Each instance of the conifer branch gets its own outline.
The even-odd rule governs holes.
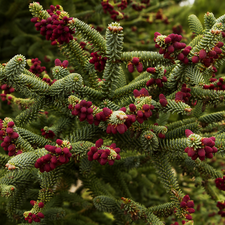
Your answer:
[[[193,224],[191,213],[195,212],[193,200],[182,192],[190,189],[204,187],[206,192],[212,199],[208,202],[213,209],[216,204],[220,206],[220,214],[223,203],[215,203],[218,199],[218,189],[225,190],[224,179],[219,167],[222,163],[220,156],[225,154],[224,121],[225,77],[222,73],[225,60],[224,32],[225,16],[217,18],[209,12],[204,15],[204,24],[193,14],[187,18],[191,30],[196,36],[189,44],[183,43],[182,39],[189,41],[189,37],[178,35],[175,31],[167,36],[158,32],[154,33],[155,46],[159,51],[151,51],[153,44],[140,46],[135,38],[135,27],[127,28],[129,24],[151,18],[155,9],[160,9],[153,17],[164,19],[159,3],[149,7],[149,1],[141,1],[139,5],[134,1],[123,1],[115,3],[103,0],[100,5],[95,1],[89,0],[91,9],[84,12],[78,10],[86,5],[82,1],[77,2],[75,15],[86,15],[85,20],[89,21],[88,13],[93,12],[105,27],[107,12],[116,22],[109,23],[105,31],[97,32],[101,27],[96,28],[88,23],[72,17],[59,5],[53,6],[46,10],[37,2],[31,3],[29,7],[36,30],[48,41],[57,46],[60,51],[68,60],[55,59],[55,65],[48,73],[46,68],[41,66],[38,59],[27,59],[21,54],[16,55],[8,61],[0,65],[0,77],[1,99],[12,105],[11,118],[0,119],[0,137],[2,149],[0,155],[0,188],[1,196],[6,199],[6,212],[8,217],[21,224],[32,223],[48,224],[62,222],[68,224],[76,220],[77,224],[125,224],[132,223],[161,225],[169,221],[165,218],[172,215],[189,221],[184,224]],[[23,48],[24,37],[31,37],[33,42],[28,48],[28,54],[33,54],[41,45],[41,38],[23,34],[19,30],[20,36],[12,40]],[[126,15],[120,12],[125,9],[138,11],[139,16],[136,20],[131,17],[129,22],[124,22]],[[103,212],[112,213],[114,221],[109,222],[109,218]],[[5,15],[11,15],[15,11],[14,4]],[[67,192],[80,182],[74,194]],[[163,7],[172,3],[164,0],[161,5]],[[47,49],[48,54],[51,61],[54,54]],[[31,202],[32,208],[28,210],[27,201]],[[149,51],[136,51],[140,47]],[[6,109],[3,103],[1,113]],[[106,15],[98,14],[104,11]],[[94,15],[90,21],[95,21]],[[14,26],[12,30],[20,29]],[[189,178],[196,179],[189,182]],[[200,200],[194,199],[199,204]]]

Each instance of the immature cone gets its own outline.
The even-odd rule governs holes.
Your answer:
[[[193,64],[194,63],[198,63],[199,61],[199,57],[197,56],[193,56],[192,59]]]
[[[150,86],[155,83],[155,79],[153,78],[151,78],[151,79],[147,81],[146,85],[147,87]]]
[[[148,67],[146,71],[149,73],[153,73],[152,74],[156,72],[156,69],[153,67],[149,67],[149,69]]]
[[[132,62],[134,65],[138,65],[139,63],[139,58],[137,57],[133,57]]]
[[[163,94],[160,94],[159,97],[159,102],[163,107],[167,107],[165,106],[169,103],[168,102]]]
[[[136,64],[136,68],[139,73],[143,72],[143,65],[140,61],[137,66]]]
[[[206,54],[207,55],[205,50],[203,49],[202,48],[199,52],[199,58],[202,59],[206,58]]]
[[[188,137],[192,134],[194,133],[190,130],[188,129],[186,129],[185,132],[186,137]]]
[[[43,208],[44,207],[44,203],[43,202],[39,202],[38,205],[39,208]]]
[[[128,71],[131,73],[135,72],[134,71],[134,66],[130,61],[128,64]]]

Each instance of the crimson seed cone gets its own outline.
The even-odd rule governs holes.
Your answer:
[[[131,73],[135,72],[134,71],[134,65],[132,63],[128,63],[128,71]]]
[[[186,129],[185,132],[186,137],[188,137],[192,134],[194,133],[190,130],[188,129]]]
[[[97,148],[101,147],[103,144],[103,139],[98,139],[95,144]]]
[[[193,56],[192,59],[193,64],[194,63],[198,63],[199,61],[199,57],[197,56]]]
[[[146,71],[149,73],[153,73],[152,74],[156,72],[156,69],[153,67],[149,67],[149,69],[148,67]]]
[[[143,72],[143,64],[142,63],[138,63],[140,64],[136,65],[136,68],[139,73]]]
[[[138,65],[139,63],[139,58],[135,57],[133,57],[132,62],[134,65]]]

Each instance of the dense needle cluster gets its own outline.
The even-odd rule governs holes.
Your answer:
[[[204,108],[210,105],[219,105],[224,99],[224,93],[217,90],[225,90],[224,79],[215,74],[219,66],[224,60],[224,49],[222,41],[212,45],[216,39],[223,41],[220,29],[224,29],[224,17],[211,21],[216,23],[213,29],[220,34],[214,38],[208,30],[210,24],[205,20],[206,29],[199,32],[200,36],[190,43],[191,47],[182,42],[181,31],[175,31],[180,34],[163,35],[157,32],[154,36],[155,46],[160,52],[144,51],[136,51],[134,36],[123,38],[122,27],[113,23],[109,24],[104,37],[78,18],[71,18],[58,4],[46,11],[37,7],[31,8],[36,29],[53,45],[57,45],[68,59],[76,59],[73,63],[79,62],[77,71],[81,74],[70,74],[67,60],[56,59],[52,75],[59,80],[51,88],[39,79],[35,78],[34,74],[50,85],[53,83],[37,58],[30,60],[30,74],[25,68],[26,60],[19,55],[8,62],[7,67],[0,68],[3,94],[8,95],[14,88],[7,85],[13,85],[21,95],[26,95],[27,99],[21,98],[21,104],[33,105],[14,118],[14,122],[0,119],[0,135],[1,145],[10,156],[17,155],[13,158],[3,155],[1,161],[9,160],[5,166],[9,171],[3,171],[0,184],[2,196],[13,195],[7,204],[7,215],[17,220],[22,213],[14,202],[24,203],[32,196],[20,196],[22,189],[27,187],[26,193],[32,194],[36,188],[40,188],[37,202],[31,200],[32,210],[23,214],[27,223],[47,223],[51,220],[64,218],[66,223],[75,218],[77,224],[87,221],[82,215],[88,210],[90,222],[97,210],[112,212],[114,219],[113,223],[127,224],[140,219],[149,224],[155,224],[173,213],[180,218],[192,220],[191,214],[195,212],[193,200],[187,195],[182,194],[182,184],[174,172],[185,172],[195,178],[196,189],[201,185],[206,188],[207,178],[218,177],[219,171],[214,171],[212,159],[209,164],[200,162],[206,158],[211,159],[217,151],[216,145],[221,151],[223,144],[223,128],[218,129],[220,135],[216,135],[215,128],[224,123],[224,113],[203,114]],[[150,0],[124,0],[116,1],[102,0],[101,4],[105,12],[109,12],[112,19],[117,20],[124,18],[124,14],[119,11],[128,8],[139,11],[150,5]],[[155,201],[151,206],[146,201],[155,193],[147,191],[150,188],[160,194],[157,189],[163,187],[170,196],[170,202]],[[163,20],[163,13],[161,8],[154,14],[155,1],[150,9],[141,11],[138,21],[143,21],[143,15],[152,16],[158,20]],[[68,195],[64,192],[74,180],[82,180],[82,185],[77,193]],[[56,145],[45,145],[46,140],[36,134],[38,122],[44,138],[55,138]],[[91,192],[93,204],[77,196],[86,188]],[[225,191],[225,177],[215,179],[216,187]],[[38,114],[46,110],[50,112],[49,120],[39,120]],[[137,77],[123,71],[122,63],[128,63],[128,71],[142,73]],[[225,202],[217,202],[221,216],[225,217]],[[189,105],[192,100],[198,102],[191,117],[186,117],[192,109]],[[62,215],[70,211],[67,206],[74,206],[73,198],[77,200],[72,216]],[[120,149],[112,142],[120,143],[126,151],[121,160]],[[197,33],[198,23],[193,18],[191,30]],[[207,137],[202,137],[185,128],[201,131]],[[55,120],[50,128],[41,126],[42,122],[50,125],[52,117]],[[132,199],[120,198],[123,201],[119,210],[120,201],[117,197],[124,195]],[[81,13],[76,11],[76,15],[86,15],[90,14],[90,10]],[[72,143],[57,139],[67,136]],[[79,32],[77,39],[73,37],[75,27]],[[207,132],[212,128],[214,137]],[[133,195],[136,189],[142,194]],[[31,3],[31,6],[39,6],[39,3]],[[89,210],[89,206],[93,206],[96,210]],[[182,224],[193,224],[183,220]],[[17,98],[11,95],[15,104]],[[99,125],[97,129],[89,124]],[[103,145],[103,140],[107,142],[109,146]],[[172,113],[177,113],[176,117],[172,118]],[[73,215],[78,209],[78,217]],[[37,124],[31,122],[38,118]],[[180,225],[174,220],[173,225]],[[78,11],[82,4],[75,8]],[[158,185],[157,177],[162,184]],[[187,138],[183,138],[184,130]],[[72,153],[76,159],[72,161]],[[120,209],[125,213],[122,217]],[[202,90],[202,88],[217,91]],[[209,50],[204,46],[211,46]],[[100,134],[103,139],[98,140]],[[184,155],[179,153],[182,149]],[[70,203],[65,205],[65,200]],[[142,40],[142,44],[148,43]],[[123,40],[130,42],[126,44]]]
[[[141,219],[146,223],[148,222],[147,220],[147,216],[145,211],[140,210],[140,209],[134,202],[127,198],[121,197],[121,200],[124,202],[120,205],[122,206],[119,208],[123,210],[125,215],[129,215],[131,217],[132,221],[135,221]]]

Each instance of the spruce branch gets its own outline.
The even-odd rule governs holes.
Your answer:
[[[93,29],[82,21],[81,21],[77,18],[73,18],[70,22],[70,27],[71,29],[75,28],[78,35],[79,33],[85,40],[90,41],[93,45],[95,49],[96,50],[101,52],[104,53],[106,52],[106,42],[102,36],[95,30]]]
[[[150,20],[153,16],[159,20],[165,19],[161,8],[173,3],[167,0],[160,3],[153,3],[149,8],[149,1],[124,1],[118,2],[106,1],[98,2],[89,0],[88,4],[81,1],[77,2],[75,15],[85,15],[84,21],[71,17],[60,5],[52,6],[47,11],[37,2],[30,3],[29,7],[36,30],[48,41],[60,51],[69,60],[57,59],[49,74],[46,68],[41,66],[39,59],[27,59],[21,54],[16,55],[7,62],[0,65],[0,77],[1,99],[12,105],[11,118],[0,119],[0,137],[2,149],[0,155],[0,190],[2,197],[6,198],[6,215],[20,224],[24,222],[46,224],[62,222],[68,224],[76,220],[77,224],[126,224],[130,223],[161,224],[169,222],[166,217],[173,215],[190,221],[186,224],[193,224],[191,213],[195,213],[194,202],[185,192],[191,191],[196,204],[201,204],[200,199],[193,196],[200,191],[200,187],[204,187],[206,192],[212,199],[206,203],[214,208],[218,197],[218,182],[223,176],[219,169],[223,163],[220,157],[225,152],[224,125],[224,103],[225,77],[222,72],[225,59],[224,33],[225,21],[224,15],[218,18],[209,12],[204,15],[204,24],[193,14],[187,18],[191,30],[196,36],[188,45],[181,40],[185,38],[189,42],[189,36],[184,33],[180,35],[173,33],[167,36],[156,31],[153,37],[157,51],[152,51],[154,44],[140,46],[135,38],[135,27],[126,27],[138,21]],[[34,54],[37,48],[42,47],[40,38],[33,35],[24,36],[35,41],[28,49],[28,54]],[[19,30],[20,35],[12,42],[22,46],[24,39],[23,32]],[[101,21],[105,30],[97,31],[95,20]],[[137,10],[125,23],[126,11]],[[14,4],[5,15],[11,15],[15,11]],[[110,220],[104,212],[112,213],[114,219]],[[107,12],[115,22],[108,23]],[[53,58],[54,54],[47,50],[50,54],[44,59]],[[27,206],[29,200],[32,206],[30,210]],[[217,179],[216,185],[209,179]],[[67,193],[75,187],[75,193]],[[89,8],[84,12],[79,11],[85,7]],[[11,30],[19,29],[17,25]],[[72,4],[71,0],[65,6]],[[73,7],[69,12],[75,11]]]

